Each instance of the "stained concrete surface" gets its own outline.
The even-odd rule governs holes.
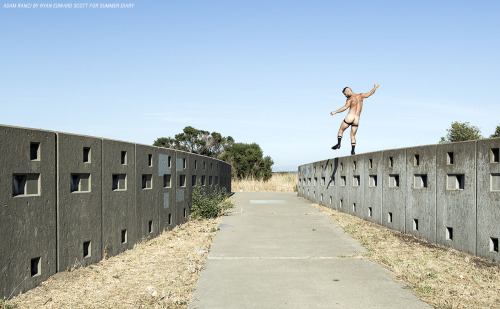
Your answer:
[[[367,251],[361,245],[342,230],[337,224],[314,208],[310,202],[298,197],[293,193],[247,193],[241,192],[234,195],[236,206],[224,217],[199,280],[189,308],[364,308],[432,308],[419,299],[403,285],[394,281],[390,272],[375,262],[358,259],[353,256]]]

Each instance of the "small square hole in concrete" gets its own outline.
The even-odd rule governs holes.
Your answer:
[[[340,163],[340,171],[343,171],[343,163]]]
[[[341,176],[341,186],[346,186],[346,176]]]
[[[356,205],[357,204],[353,203],[353,212],[356,212]]]
[[[323,202],[323,194],[321,194],[320,197],[320,201]]]
[[[321,177],[321,186],[325,186],[326,180],[326,178],[325,177]]]
[[[355,161],[353,161],[353,170],[356,170],[357,166],[357,162]]]
[[[393,222],[393,216],[392,212],[388,212],[388,222],[391,223]]]
[[[490,252],[494,252],[499,253],[498,238],[492,238],[494,237],[490,238]]]
[[[186,159],[184,158],[182,159],[183,165],[183,169],[186,169],[187,165]]]
[[[418,219],[414,219],[413,222],[413,229],[414,231],[418,231],[419,227],[418,222],[419,224]]]
[[[40,143],[31,143],[30,146],[30,160],[33,161],[39,161],[40,159]]]
[[[116,191],[125,190],[126,190],[126,174],[113,174],[112,177],[112,190]]]
[[[206,176],[204,175],[202,175],[201,178],[201,186],[205,186],[205,180]]]
[[[172,223],[172,214],[168,214],[168,224],[171,225]]]
[[[425,188],[427,188],[427,175],[425,174],[418,174],[414,175],[414,188],[420,189]]]
[[[197,160],[194,160],[194,169],[197,169]]]
[[[447,227],[446,230],[446,240],[453,240],[453,228],[451,227]]]
[[[314,177],[314,181],[313,185],[316,186],[317,184],[317,177]]]
[[[414,155],[414,166],[419,166],[420,160],[418,159],[420,159],[418,154]]]
[[[389,183],[389,187],[399,187],[399,176],[398,174],[394,174],[392,175],[388,175],[390,176]]]
[[[453,165],[454,163],[454,153],[452,152],[447,152],[447,164],[449,165]]]
[[[142,175],[142,189],[152,189],[152,175],[150,174],[144,174],[146,175]]]
[[[167,174],[166,173],[163,177],[163,184],[164,188],[170,188],[171,186],[171,175]]]
[[[377,175],[369,175],[369,187],[377,187]]]
[[[389,167],[393,167],[393,157],[389,157],[388,166]]]
[[[332,196],[330,196],[329,199],[329,203],[331,206],[332,202]]]
[[[371,159],[369,159],[369,167],[370,169],[373,168],[373,160]]]
[[[331,176],[330,178],[330,182],[332,186],[335,186],[335,176]]]
[[[152,154],[148,154],[148,166],[150,166],[151,167],[153,163],[152,156]]]
[[[209,176],[209,185],[211,186],[213,182],[213,180],[212,176]],[[304,185],[306,182],[304,178],[304,180]]]
[[[30,266],[31,277],[39,276],[41,273],[41,257],[39,257],[31,259],[31,268]]]
[[[121,151],[121,163],[122,165],[126,165],[127,163],[127,152],[125,151]]]
[[[83,258],[90,257],[91,255],[91,242],[89,241],[85,241],[83,244]]]
[[[90,163],[91,161],[91,148],[89,147],[84,147],[83,150],[83,162],[86,163]]]
[[[491,148],[490,162],[493,163],[499,163],[499,148],[493,148],[492,150]]]
[[[148,224],[148,233],[152,233],[153,229],[153,221],[149,221]]]
[[[343,203],[343,199],[340,199],[339,206],[339,208],[342,208]]]
[[[121,233],[121,243],[123,244],[127,243],[127,230],[125,229],[126,230],[122,230]]]
[[[186,185],[186,175],[180,175],[179,178],[179,186],[181,187],[185,187]]]
[[[197,184],[197,175],[192,175],[192,186],[196,186]]]
[[[171,161],[171,156],[168,156],[168,161],[167,159],[168,163],[168,167],[170,168],[171,167],[171,163],[172,159]]]
[[[354,175],[353,178],[353,186],[360,186],[360,175]]]
[[[464,189],[465,175],[463,174],[448,174],[447,177],[447,190],[462,190]]]
[[[372,207],[368,207],[368,217],[372,217],[373,215]]]
[[[187,218],[187,210],[185,207],[183,210],[183,214],[184,218]]]

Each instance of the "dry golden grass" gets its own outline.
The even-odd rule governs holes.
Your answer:
[[[369,253],[358,257],[377,262],[393,272],[397,280],[407,285],[423,300],[435,308],[500,308],[500,264],[428,242],[410,235],[389,229],[350,215],[322,206],[314,205],[322,212],[330,217],[368,249]]]
[[[191,221],[177,227],[171,231],[166,231],[156,238],[137,244],[133,249],[90,266],[56,274],[36,288],[14,298],[3,305],[13,308],[186,308],[195,289],[197,280],[202,269],[219,223],[220,217],[212,221]]]
[[[297,192],[298,173],[273,173],[271,179],[265,182],[261,180],[256,180],[252,178],[241,179],[241,180],[233,178],[231,183],[232,191],[237,192]]]

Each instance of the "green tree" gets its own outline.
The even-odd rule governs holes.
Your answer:
[[[500,126],[497,126],[495,132],[489,137],[493,138],[496,137],[500,137]]]
[[[223,154],[226,147],[228,147],[234,143],[234,139],[230,136],[224,137],[219,133],[196,129],[190,126],[186,126],[182,133],[176,134],[174,138],[168,137],[162,137],[155,140],[153,144],[155,146],[181,150],[193,153],[199,154],[216,158],[220,158]]]
[[[235,143],[230,147],[228,147],[222,159],[232,165],[233,176],[234,176],[240,179],[248,177],[252,177],[256,179],[262,179],[266,181],[270,179],[272,175],[272,170],[271,168],[274,163],[272,159],[268,156],[263,157],[263,152],[259,145],[255,143],[250,144],[240,143]]]
[[[447,129],[447,133],[446,138],[442,136],[439,143],[452,142],[458,142],[463,141],[474,140],[482,138],[479,128],[475,126],[471,125],[467,122],[462,123],[460,122],[452,122],[451,128]]]

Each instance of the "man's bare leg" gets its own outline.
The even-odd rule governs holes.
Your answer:
[[[338,143],[332,147],[333,150],[340,149],[341,144],[341,140],[344,132],[349,126],[345,121],[342,121],[338,134]]]
[[[354,155],[355,153],[355,149],[356,141],[355,137],[358,127],[357,125],[352,125],[351,128],[351,133],[350,131],[351,139],[351,144],[352,146],[351,155]]]

